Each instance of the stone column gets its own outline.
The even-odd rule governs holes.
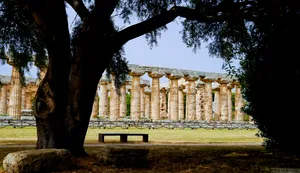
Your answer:
[[[213,89],[214,93],[214,100],[213,104],[214,120],[216,121],[220,121],[221,108],[220,93],[220,87],[215,88]]]
[[[205,119],[207,122],[211,122],[212,114],[212,85],[213,79],[205,78],[206,77],[201,77],[201,81],[205,82],[204,91],[204,115]]]
[[[166,113],[169,120],[170,120],[170,83],[167,89],[166,87],[166,91],[167,97],[166,102],[167,108],[166,106],[167,111],[166,112],[168,113]]]
[[[151,111],[150,113],[151,98],[151,90],[149,88],[145,88],[145,92],[144,90],[145,96],[145,118],[150,118],[150,115]]]
[[[160,118],[168,118],[167,109],[167,89],[164,87],[163,86],[160,90]]]
[[[228,90],[227,86],[229,82],[229,81],[221,79],[217,81],[220,83],[220,98],[221,108],[221,112],[220,117],[221,121],[226,122],[228,121]]]
[[[204,83],[200,81],[199,81],[196,86],[197,90],[196,95],[196,120],[202,120],[204,119],[203,115],[204,116],[203,103],[205,102],[203,102],[204,96]]]
[[[196,76],[186,75],[184,78],[188,81],[187,96],[187,119],[188,121],[192,121],[196,119],[196,90],[195,81],[200,77]]]
[[[159,79],[165,74],[163,74],[159,72],[148,72],[149,77],[153,78],[152,79],[151,96],[151,119],[155,120],[159,120],[160,118],[160,83]]]
[[[99,114],[99,102],[98,91],[98,87],[97,89],[94,100],[93,105],[92,111],[91,118],[97,118],[97,117]]]
[[[25,109],[26,101],[26,87],[22,87],[22,94],[21,98],[22,96],[21,101],[21,110]]]
[[[228,104],[228,122],[231,122],[232,120],[232,88],[233,88],[232,84],[228,84],[227,86],[227,90]]]
[[[112,73],[111,76],[111,83],[110,88],[111,86],[110,93],[110,120],[114,121],[118,119],[120,115],[120,97],[117,92],[116,89],[115,84],[114,80],[115,82],[115,77]]]
[[[244,105],[244,100],[241,93],[241,89],[240,84],[236,83],[235,86],[235,91],[236,89],[235,94],[235,120],[238,121],[243,121],[244,119],[244,114],[242,110],[241,109]]]
[[[126,82],[121,86],[120,91],[120,117],[125,117],[126,115],[127,106],[126,99],[126,85],[129,83],[127,82]]]
[[[99,116],[105,116],[105,117],[109,115],[108,112],[108,80],[101,79],[100,82],[100,90],[99,107]]]
[[[32,106],[33,102],[34,98],[35,98],[38,87],[35,82],[32,82],[26,85],[26,91],[25,95],[26,93],[25,100],[25,109],[29,110],[33,110],[33,104]]]
[[[9,116],[13,116],[14,118],[19,119],[21,118],[21,110],[22,92],[21,75],[17,67],[13,66],[15,64],[11,63],[12,67],[11,84],[11,91],[10,93],[8,114]]]
[[[6,85],[2,85],[1,87],[1,91],[0,106],[0,115],[8,114],[7,113],[7,85],[5,84]]]
[[[170,120],[174,121],[178,121],[179,117],[179,109],[178,88],[178,80],[184,76],[173,74],[171,74],[166,77],[170,80],[170,97],[169,104],[170,102],[169,114]]]
[[[144,89],[148,84],[143,81],[140,83],[140,117],[145,117],[145,98]]]
[[[131,71],[130,74],[132,76],[132,80],[131,97],[131,107],[130,105],[131,119],[134,120],[138,120],[140,116],[141,112],[140,114],[140,78],[143,74],[144,76],[144,72],[140,71]]]
[[[39,76],[37,81],[36,84],[39,85],[42,80],[45,76],[47,71],[47,65],[45,64],[41,65],[43,64],[37,64],[39,63],[35,62],[35,66],[39,69]]]
[[[180,85],[178,88],[178,105],[179,109],[178,107],[179,115],[179,120],[184,120],[184,95],[183,88],[184,90],[184,85]]]

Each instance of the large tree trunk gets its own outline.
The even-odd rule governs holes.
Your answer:
[[[35,111],[38,141],[37,142],[37,149],[48,148],[62,148],[67,149],[75,156],[82,156],[86,155],[84,148],[84,142],[89,122],[96,90],[100,78],[113,56],[114,49],[111,49],[112,44],[105,40],[104,33],[107,33],[107,26],[110,31],[113,27],[108,19],[106,23],[102,21],[101,26],[97,24],[96,20],[91,20],[89,27],[83,28],[76,43],[75,51],[75,58],[71,61],[70,39],[65,8],[63,1],[54,0],[42,4],[46,8],[41,8],[41,4],[35,8],[33,3],[28,5],[36,21],[41,29],[47,47],[49,59],[48,70],[37,91],[35,106]],[[101,44],[94,45],[95,42],[104,42],[107,47],[100,47]]]
[[[37,149],[46,148],[65,148],[66,144],[65,114],[68,97],[68,80],[69,78],[71,54],[70,49],[70,40],[67,19],[64,1],[58,0],[49,0],[47,1],[28,1],[27,6],[31,12],[38,26],[47,48],[49,60],[48,69],[44,78],[40,84],[36,95],[35,104],[35,111],[37,131]]]
[[[87,131],[93,104],[95,96],[95,92],[98,86],[99,81],[104,71],[107,67],[113,56],[112,44],[105,40],[103,36],[103,29],[105,26],[111,27],[111,22],[104,24],[102,20],[102,25],[101,27],[95,24],[90,27],[88,31],[83,31],[76,43],[75,50],[75,62],[72,64],[69,81],[69,99],[67,110],[67,121],[66,119],[68,130],[68,149],[75,155],[81,156],[86,154],[83,147],[86,134]],[[104,42],[105,47],[99,47],[104,44],[93,44],[99,42]]]

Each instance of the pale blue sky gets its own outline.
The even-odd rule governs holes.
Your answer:
[[[225,73],[225,70],[222,70],[222,66],[223,60],[218,58],[208,56],[208,50],[205,44],[202,45],[201,49],[194,53],[191,48],[187,48],[185,44],[182,42],[181,35],[179,32],[181,29],[181,25],[178,18],[176,21],[171,23],[167,25],[168,31],[162,33],[162,35],[158,42],[158,46],[151,49],[147,44],[144,36],[135,39],[130,41],[124,46],[126,55],[125,55],[130,64],[134,64],[143,65],[174,68],[193,70],[209,72]],[[0,65],[0,74],[10,75],[11,71],[11,67],[8,65]],[[72,8],[67,8],[69,23],[71,23],[75,17],[75,13]],[[30,73],[25,76],[36,77],[36,68],[32,66]],[[238,66],[238,62],[235,60],[234,65]],[[119,25],[122,22],[118,22]],[[99,51],[99,56],[101,53]]]

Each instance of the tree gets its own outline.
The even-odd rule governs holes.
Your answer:
[[[250,103],[251,113],[257,122],[262,121],[260,128],[267,138],[272,136],[267,127],[263,110],[262,103],[255,98],[262,89],[261,84],[270,86],[273,81],[268,79],[266,83],[255,84],[253,77],[258,73],[263,75],[262,80],[266,79],[267,74],[273,73],[272,69],[265,69],[274,55],[270,53],[280,43],[272,44],[272,26],[282,28],[275,32],[279,34],[285,31],[278,21],[286,20],[286,15],[293,14],[297,20],[300,12],[295,9],[297,6],[289,1],[228,0],[143,0],[138,1],[134,0],[123,1],[119,0],[102,1],[62,0],[0,0],[0,42],[3,47],[13,44],[17,51],[28,54],[35,52],[38,56],[47,54],[49,61],[47,74],[40,84],[36,97],[35,109],[38,137],[37,148],[65,148],[75,155],[85,155],[83,146],[96,89],[100,78],[105,69],[109,72],[114,72],[118,79],[115,84],[119,86],[128,71],[125,58],[123,57],[122,46],[129,41],[144,34],[150,45],[155,45],[157,41],[157,36],[166,29],[166,25],[178,17],[184,18],[182,35],[184,43],[195,51],[203,41],[211,41],[209,45],[211,54],[225,59],[226,66],[230,68],[232,58],[242,59],[242,69],[236,73],[241,81],[245,89],[244,93],[250,97],[246,98]],[[80,19],[73,31],[73,35],[69,35],[65,3],[69,4],[76,12]],[[126,22],[130,21],[132,16],[137,16],[141,22],[120,30],[114,26],[112,14],[116,13]],[[253,66],[261,65],[257,70],[253,72]],[[265,47],[268,51],[267,53],[262,51]],[[265,59],[266,63],[258,60]]]

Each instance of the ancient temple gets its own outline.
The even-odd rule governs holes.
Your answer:
[[[110,80],[103,74],[99,82],[98,88],[95,92],[95,98],[91,118],[104,117],[114,121],[122,120],[125,116],[132,120],[147,119],[154,121],[164,120],[177,121],[205,121],[209,122],[214,121],[230,122],[235,121],[244,121],[245,115],[241,109],[244,105],[245,101],[242,96],[240,84],[235,77],[228,76],[225,74],[215,73],[178,69],[144,66],[129,64],[130,73],[128,75],[128,79],[120,89],[120,94],[117,93],[114,84],[114,75],[110,74]],[[1,86],[0,91],[0,114],[12,116],[19,120],[22,110],[31,110],[34,97],[39,83],[46,72],[46,68],[38,66],[40,73],[39,79],[25,78],[25,85],[20,84],[20,75],[12,63],[9,64],[13,66],[11,76],[0,75]],[[127,107],[126,95],[130,95],[130,108]],[[168,79],[168,83],[161,83],[162,76]],[[231,97],[233,92],[235,93],[234,98]],[[232,105],[232,99],[234,99],[234,105]],[[148,78],[152,80],[144,80]],[[130,114],[126,115],[128,111]]]

